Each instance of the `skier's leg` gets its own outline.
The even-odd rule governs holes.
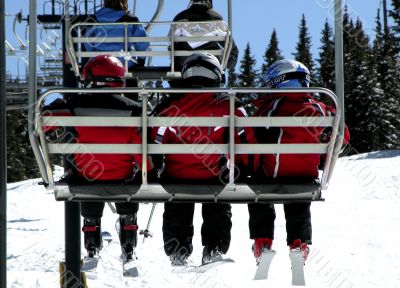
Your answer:
[[[284,208],[286,221],[287,241],[288,246],[292,244],[294,240],[299,239],[304,243],[311,244],[312,236],[311,211],[310,209],[311,203],[309,202],[307,203],[298,203],[284,204]]]
[[[265,250],[271,250],[274,237],[274,223],[276,216],[274,206],[273,204],[250,203],[248,204],[249,218],[249,226],[250,238],[255,240],[252,248],[254,256],[258,264],[260,260],[262,252]]]
[[[164,249],[167,256],[173,256],[173,254],[185,255],[187,259],[187,257],[191,254],[193,249],[192,245],[193,231],[194,233],[193,222],[193,217],[195,205],[192,203],[164,203],[163,225],[162,229],[163,231]]]
[[[231,210],[231,204],[213,203],[204,203],[202,206],[202,210],[203,224],[201,230],[202,240],[202,244],[209,250],[213,250],[218,249],[223,255],[227,252],[229,248],[231,239],[231,232],[232,224],[231,219],[232,215]]]
[[[104,202],[81,202],[81,213],[82,217],[87,218],[100,218],[103,216],[103,212],[105,204]]]
[[[248,204],[249,218],[249,225],[250,239],[265,238],[274,239],[274,223],[276,216],[274,206],[273,204],[250,203]]]
[[[116,203],[116,208],[119,215],[119,219],[118,220],[120,225],[119,234],[121,248],[124,254],[125,255],[130,258],[133,257],[133,251],[137,244],[137,233],[138,229],[137,220],[137,212],[139,207],[138,203],[125,202]]]
[[[84,217],[82,230],[84,233],[84,244],[89,256],[92,257],[100,250],[102,246],[101,231],[101,218],[103,214],[103,211],[105,203],[103,202],[81,202],[81,215]]]

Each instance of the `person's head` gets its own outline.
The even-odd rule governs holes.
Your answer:
[[[124,77],[125,79],[125,69],[123,65],[119,59],[115,57],[108,55],[98,55],[98,56],[91,58],[86,64],[83,69],[83,79],[86,87],[125,87]]]
[[[122,10],[127,11],[128,9],[128,5],[127,0],[104,0],[104,7],[106,8],[110,8],[116,10]]]
[[[267,88],[294,88],[309,87],[310,79],[310,73],[307,67],[303,64],[295,60],[287,59],[283,59],[275,62],[269,67],[263,76],[265,83]]]
[[[213,55],[208,53],[202,52],[196,52],[190,56],[185,59],[181,72],[182,76],[182,80],[185,86],[190,87],[217,87],[221,85],[224,81],[224,76],[222,68],[220,63],[218,59]]]
[[[211,9],[212,8],[213,8],[212,0],[191,0],[189,4],[189,7],[195,4],[198,5],[204,5]]]

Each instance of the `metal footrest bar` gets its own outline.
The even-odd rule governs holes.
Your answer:
[[[209,185],[171,184],[166,183],[160,184],[135,185],[131,184],[102,184],[96,183],[96,185],[71,185],[63,184],[54,186],[55,196],[56,200],[61,201],[88,201],[111,202],[119,201],[138,202],[198,202],[203,203],[207,202],[230,203],[252,203],[257,202],[280,203],[302,201],[321,201],[321,186],[319,183],[307,184],[282,184],[278,183],[268,184],[239,184],[231,185],[213,184]]]

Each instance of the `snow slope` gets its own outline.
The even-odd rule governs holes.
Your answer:
[[[400,251],[399,246],[400,212],[400,151],[388,151],[365,154],[339,159],[330,187],[324,194],[327,202],[319,202],[312,205],[314,235],[310,258],[305,267],[307,287],[349,288],[353,287],[368,288],[376,287],[395,288],[400,287]],[[162,235],[161,231],[162,205],[158,203],[150,230],[154,233],[154,238],[147,239],[143,245],[141,237],[138,249],[141,276],[132,280],[121,277],[121,265],[119,261],[120,248],[114,226],[117,216],[106,206],[102,229],[112,233],[115,239],[105,250],[96,275],[89,275],[88,283],[89,287],[197,287],[207,288],[228,287],[292,287],[288,251],[285,245],[285,225],[282,206],[277,204],[276,237],[273,247],[278,253],[273,261],[268,280],[252,281],[255,265],[252,255],[247,225],[248,217],[246,205],[233,205],[233,224],[231,248],[227,256],[235,259],[236,263],[224,265],[202,274],[190,273],[172,273],[169,261],[162,249]],[[63,203],[56,202],[52,194],[36,184],[40,181],[36,179],[8,185],[8,264],[8,287],[59,287],[58,263],[64,256],[64,224]],[[199,233],[201,223],[200,210],[196,209],[194,251],[191,257],[192,264],[199,264],[202,250]],[[139,228],[145,228],[152,204],[141,204],[139,218]]]

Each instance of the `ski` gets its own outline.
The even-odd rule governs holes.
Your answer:
[[[276,253],[276,251],[267,249],[262,252],[253,280],[258,280],[267,279],[270,266],[271,263]]]
[[[135,260],[130,260],[123,263],[123,276],[126,277],[137,277],[139,274],[137,265]]]
[[[188,264],[184,265],[172,265],[172,269],[171,272],[174,273],[178,274],[181,273],[186,273],[190,271],[192,269],[197,268],[197,266]]]
[[[224,264],[228,263],[232,263],[236,262],[232,259],[230,258],[224,258],[216,260],[204,264],[197,266],[193,267],[195,268],[191,268],[187,271],[190,272],[203,273],[211,269]]]
[[[81,268],[81,272],[92,272],[96,270],[98,263],[100,258],[99,255],[94,255],[93,257],[85,256],[83,259],[82,267]]]
[[[96,270],[99,261],[101,257],[102,252],[109,244],[112,240],[112,235],[108,232],[103,230],[102,234],[103,248],[99,251],[100,252],[92,257],[86,256],[83,259],[82,267],[81,268],[81,272],[92,272]]]
[[[293,249],[295,250],[291,250],[289,255],[291,263],[292,273],[292,285],[295,286],[305,286],[304,264],[304,256],[301,250],[299,249]]]
[[[133,255],[122,255],[123,263],[123,276],[126,277],[136,277],[140,274],[139,273],[137,265],[136,260],[137,259],[134,251],[133,250]]]

